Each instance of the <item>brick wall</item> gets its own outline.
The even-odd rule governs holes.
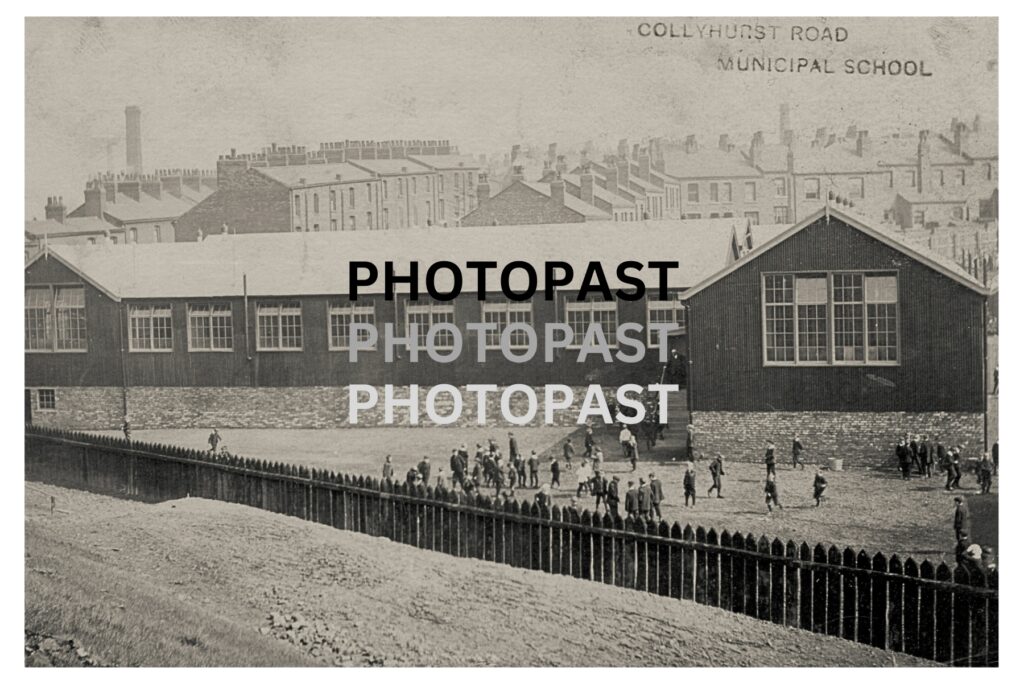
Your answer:
[[[231,428],[348,428],[348,387],[329,387],[129,387],[128,392],[129,419],[134,429],[225,427]],[[122,395],[119,387],[56,387],[56,411],[33,411],[33,424],[77,430],[120,429],[122,422]],[[377,386],[381,399],[376,407],[361,412],[359,426],[384,426],[383,387]],[[555,413],[556,424],[574,425],[586,387],[574,387],[575,403],[572,409]],[[462,417],[454,426],[476,424],[476,395],[464,392]],[[489,394],[487,410],[490,426],[507,427],[500,414],[500,392]],[[431,426],[425,407],[425,398],[430,386],[420,386],[420,426]],[[514,415],[526,413],[526,397],[517,393],[510,407]],[[450,396],[442,393],[435,405],[440,416],[450,413]],[[543,420],[543,387],[535,387],[538,397],[538,412],[533,424],[540,425]],[[395,412],[395,425],[407,424],[408,412],[399,407]],[[606,387],[606,396],[610,406],[616,387]],[[408,396],[407,387],[396,387],[396,396]]]
[[[535,191],[526,185],[519,184],[511,186],[482,204],[462,219],[462,226],[478,226],[554,223],[584,222],[585,218],[580,214]]]
[[[787,462],[791,455],[791,445],[794,434],[799,434],[804,448],[804,460],[809,463],[825,463],[828,457],[843,457],[845,466],[888,466],[894,464],[894,451],[896,440],[908,431],[912,434],[928,435],[930,441],[948,444],[966,443],[968,457],[980,454],[984,447],[984,415],[976,413],[759,412],[694,412],[693,420],[696,431],[695,447],[699,456],[707,457],[721,453],[727,460],[760,462],[764,456],[766,439],[773,439],[780,462]]]

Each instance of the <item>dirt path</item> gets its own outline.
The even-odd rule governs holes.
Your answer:
[[[235,505],[195,499],[147,505],[37,484],[26,484],[26,630],[45,635],[69,634],[101,664],[253,664],[585,666],[682,666],[920,665],[924,662],[851,643],[765,623],[718,610],[612,587],[432,553]],[[49,496],[56,497],[57,511],[50,515]]]

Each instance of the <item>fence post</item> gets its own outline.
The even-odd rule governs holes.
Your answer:
[[[658,587],[659,571],[658,566],[660,541],[659,537],[657,524],[652,520],[647,520],[644,531],[645,535],[647,552],[646,564],[647,572],[647,592],[658,594]]]
[[[579,541],[579,551],[575,553],[579,563],[579,572],[573,575],[588,580],[592,579],[592,534],[590,530],[593,527],[591,514],[589,510],[585,510],[580,518],[578,531]]]
[[[831,616],[828,611],[827,592],[827,580],[828,574],[827,563],[828,559],[826,550],[820,544],[816,544],[813,550],[814,571],[813,576],[813,632],[822,634],[826,633],[828,621]]]
[[[595,511],[591,518],[591,527],[594,531],[588,532],[592,540],[592,551],[591,556],[592,567],[591,576],[592,580],[604,583],[604,550],[606,539],[602,532],[603,526],[602,517]]]
[[[771,564],[770,593],[770,617],[772,622],[779,624],[785,624],[785,596],[786,562],[784,558],[785,550],[781,540],[776,537],[771,544],[770,552],[772,556]]]
[[[550,559],[551,567],[550,572],[553,574],[562,574],[562,533],[561,526],[562,518],[561,507],[556,505],[551,507],[550,514],[550,518],[552,522],[550,544]]]
[[[709,529],[707,533],[707,542],[709,549],[707,557],[707,604],[714,607],[720,607],[720,569],[719,565],[721,553],[718,551],[719,543],[719,537],[717,532],[713,529]]]
[[[955,587],[953,591],[953,620],[952,624],[953,662],[954,666],[970,666],[971,662],[973,649],[971,643],[972,632],[971,621],[971,596],[964,590],[956,590],[955,588],[968,587],[971,582],[969,572],[962,566],[958,566],[954,569],[953,576]]]
[[[720,562],[720,608],[730,611],[735,611],[733,607],[733,566],[734,558],[732,536],[726,529],[723,529],[720,539],[720,543],[722,550]]]
[[[669,596],[671,593],[671,583],[670,532],[670,528],[666,521],[662,520],[658,523],[657,532],[658,539],[657,546],[657,559],[658,567],[657,580],[658,594],[664,596]]]
[[[892,650],[899,652],[905,651],[904,622],[904,597],[903,562],[894,554],[889,561],[888,573],[893,576],[888,580],[888,643]]]
[[[695,531],[688,523],[683,529],[682,558],[681,595],[682,599],[691,601],[695,599],[695,554],[694,549]]]
[[[790,539],[785,546],[786,567],[785,576],[785,624],[792,627],[800,628],[800,593],[799,570],[796,564],[798,553],[796,544]]]
[[[841,603],[843,578],[841,569],[843,560],[841,553],[836,546],[832,545],[828,551],[827,585],[826,600],[826,625],[825,632],[832,636],[840,636],[842,632],[842,608]]]
[[[615,538],[615,522],[607,511],[602,518],[602,526],[604,530],[603,552],[602,561],[603,566],[602,573],[604,583],[611,585],[615,585],[615,569],[616,565],[615,552],[616,543]]]

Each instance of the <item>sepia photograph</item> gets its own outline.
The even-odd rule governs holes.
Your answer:
[[[999,667],[999,23],[998,17],[28,17],[24,18],[24,483],[10,523],[23,531],[24,667],[718,667]]]

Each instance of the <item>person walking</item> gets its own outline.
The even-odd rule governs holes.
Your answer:
[[[619,504],[620,500],[619,485],[620,478],[614,474],[608,484],[605,496],[606,505],[613,519],[619,518]]]
[[[560,462],[553,456],[551,456],[551,463],[550,467],[551,475],[551,480],[550,487],[553,489],[560,489]]]
[[[978,465],[978,479],[982,494],[988,494],[991,488],[994,469],[992,458],[990,454],[986,452]]]
[[[394,469],[392,463],[392,455],[386,455],[384,463],[382,469],[382,481],[391,481],[394,475]]]
[[[652,496],[652,508],[659,521],[662,519],[660,505],[664,498],[662,483],[653,472],[649,474],[649,484]]]
[[[539,461],[537,455],[536,450],[531,450],[530,456],[527,460],[527,464],[529,472],[529,484],[531,488],[536,488],[540,486],[539,481]]]
[[[627,519],[635,519],[638,517],[640,508],[639,503],[639,496],[638,491],[635,487],[635,482],[631,480],[627,484],[627,490],[625,494],[625,511]]]
[[[929,441],[927,435],[923,435],[918,445],[920,461],[921,461],[922,473],[926,478],[931,478],[934,464],[934,450],[933,446]]]
[[[221,443],[222,439],[221,435],[219,433],[217,428],[214,428],[208,438],[208,443],[210,446],[210,452],[215,454],[218,450],[218,445]]]
[[[589,487],[592,476],[592,471],[588,459],[585,458],[577,470],[577,484],[576,495],[577,497],[581,496],[585,493],[589,493]]]
[[[911,454],[912,464],[916,472],[920,476],[924,476],[924,472],[922,452],[922,439],[921,435],[914,435],[909,444]]]
[[[595,498],[595,512],[599,512],[603,503],[605,513],[609,513],[609,506],[607,501],[607,497],[609,485],[608,479],[598,471],[594,475],[591,481],[591,490]]]
[[[567,469],[571,469],[571,463],[575,453],[571,438],[567,438],[563,446],[563,457],[565,460],[567,465]]]
[[[509,456],[510,460],[518,460],[520,456],[518,445],[517,441],[512,431],[508,432],[509,444]]]
[[[709,467],[712,478],[712,485],[707,492],[709,498],[713,490],[717,490],[717,498],[723,498],[722,493],[722,486],[721,477],[725,475],[722,456],[719,453],[712,461]]]
[[[794,435],[792,446],[792,465],[794,470],[799,465],[800,469],[804,470],[804,464],[802,461],[801,456],[804,449],[803,445],[800,439],[799,435]]]
[[[585,456],[590,457],[594,451],[595,445],[595,441],[592,426],[587,425],[584,441]]]
[[[828,485],[828,483],[824,475],[824,468],[819,467],[816,473],[813,485],[813,497],[815,501],[815,506],[819,507],[821,503],[824,493]]]
[[[453,449],[450,458],[450,469],[452,473],[452,477],[453,485],[457,483],[461,486],[464,479],[464,465],[460,455],[458,449]]]
[[[764,461],[766,468],[766,475],[775,475],[776,467],[775,445],[772,440],[768,440]]]
[[[424,486],[428,486],[430,482],[431,468],[430,460],[428,456],[424,456],[417,466],[417,470],[421,474]]]
[[[952,449],[946,449],[941,443],[937,447],[937,451],[939,459],[938,462],[939,466],[946,474],[945,490],[949,491],[952,490],[952,485],[955,478],[952,459]]]
[[[618,437],[624,458],[629,458],[628,445],[632,437],[633,436],[627,425],[623,424]]]
[[[125,437],[126,441],[131,442],[131,425],[126,415],[123,420],[122,427],[122,431]]]
[[[685,470],[683,478],[684,500],[684,507],[688,507],[692,504],[695,508],[696,502],[696,478],[692,462],[685,462]],[[710,496],[710,488],[709,493]]]
[[[960,489],[960,480],[962,475],[960,455],[961,450],[959,446],[950,449],[950,464],[952,480],[950,483],[950,489]]]
[[[954,511],[953,525],[955,538],[959,539],[961,535],[970,536],[970,526],[969,511],[962,496],[956,496],[954,499],[955,506]]]
[[[653,505],[653,495],[650,487],[646,481],[642,477],[639,481],[638,496],[639,515],[644,521],[652,521]]]
[[[778,492],[776,481],[776,477],[774,473],[771,473],[767,475],[764,488],[765,498],[765,502],[768,508],[769,515],[773,510],[773,505],[781,509],[783,507],[779,501]]]

